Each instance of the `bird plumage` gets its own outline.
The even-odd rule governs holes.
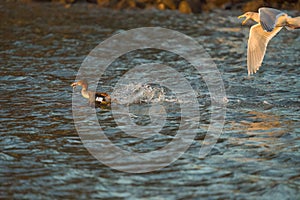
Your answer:
[[[256,24],[251,27],[248,41],[247,56],[247,63],[248,73],[249,75],[257,72],[257,71],[261,65],[266,51],[267,46],[269,42],[282,28],[283,27],[277,27],[270,32],[265,32],[260,24]]]
[[[288,29],[296,29],[300,28],[300,17],[291,18],[285,13],[281,11],[276,9],[263,7],[259,9],[259,13],[253,12],[247,12],[237,18],[247,18],[242,22],[242,26],[250,19],[258,23],[258,24],[251,26],[250,30],[248,42],[247,57],[247,63],[248,75],[255,73],[259,70],[263,60],[266,50],[268,44],[271,39],[284,27]]]
[[[82,86],[81,93],[83,97],[88,99],[89,103],[90,106],[94,106],[96,104],[109,105],[111,102],[111,98],[109,94],[100,92],[96,92],[88,91],[88,85],[87,81],[83,80],[80,80],[80,81],[72,83],[71,85],[74,89],[77,86]]]

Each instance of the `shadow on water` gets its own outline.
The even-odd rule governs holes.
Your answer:
[[[246,63],[246,44],[249,27],[242,27],[236,18],[240,13],[236,11],[217,11],[195,15],[182,15],[176,12],[140,11],[114,11],[78,4],[68,9],[52,4],[15,4],[2,2],[0,6],[1,56],[0,84],[1,88],[1,134],[0,147],[1,179],[0,194],[2,199],[29,199],[72,198],[133,199],[198,199],[202,198],[215,199],[299,199],[300,181],[300,153],[299,68],[300,37],[298,32],[290,32],[283,30],[271,41],[261,70],[251,78],[247,78]],[[203,159],[197,157],[210,122],[211,104],[209,92],[203,80],[185,61],[164,51],[151,54],[136,52],[127,55],[112,63],[111,68],[100,80],[99,90],[111,93],[116,82],[129,68],[142,63],[149,63],[155,60],[165,62],[183,74],[196,92],[200,114],[199,129],[195,130],[196,134],[194,141],[188,150],[177,160],[166,167],[154,172],[142,174],[132,174],[116,171],[96,160],[84,146],[75,128],[72,112],[72,83],[83,60],[94,47],[113,34],[133,28],[147,26],[159,26],[179,31],[194,38],[205,48],[217,65],[223,79],[228,99],[226,121],[222,135],[208,156]],[[168,91],[171,99],[156,102],[159,106],[155,107],[147,101],[129,106],[130,117],[136,125],[147,126],[152,122],[149,112],[158,113],[166,113],[166,120],[160,135],[142,139],[125,134],[118,125],[114,119],[110,109],[96,108],[97,118],[109,139],[120,148],[131,151],[144,153],[162,148],[175,138],[181,118],[179,103],[173,100],[172,91]],[[79,95],[78,89],[74,93],[79,109],[85,108],[88,102]],[[82,116],[76,117],[88,124],[90,119]],[[123,165],[133,165],[137,164],[128,162]],[[124,88],[124,95],[128,94]]]

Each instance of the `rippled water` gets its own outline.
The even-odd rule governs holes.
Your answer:
[[[60,198],[75,199],[91,199],[95,198],[110,199],[269,199],[299,199],[300,181],[300,140],[299,63],[300,41],[299,32],[290,32],[283,30],[271,41],[262,67],[258,73],[251,78],[247,78],[246,61],[246,41],[249,27],[242,27],[237,18],[239,12],[218,11],[196,15],[182,15],[176,12],[140,11],[120,11],[102,10],[93,5],[77,4],[69,9],[53,4],[15,4],[2,2],[0,6],[1,28],[1,78],[1,133],[0,148],[1,178],[0,191],[1,199],[56,199]],[[200,121],[194,142],[180,158],[165,168],[144,174],[135,174],[122,172],[112,169],[95,159],[84,146],[75,128],[74,119],[85,122],[88,130],[90,119],[84,117],[87,102],[79,95],[79,88],[73,91],[70,85],[75,79],[82,62],[93,48],[112,35],[129,29],[150,26],[157,26],[176,30],[194,38],[210,55],[217,65],[223,80],[228,100],[225,125],[221,136],[209,155],[202,159],[197,157],[210,122],[211,104],[209,93],[204,81],[199,76],[183,59],[169,52],[150,50],[132,52],[116,60],[101,79],[98,90],[110,93],[120,77],[134,65],[156,61],[167,63],[186,77],[195,91],[199,105]],[[109,139],[117,146],[125,150],[140,153],[150,152],[161,148],[175,138],[181,119],[179,102],[165,101],[153,109],[149,103],[134,104],[128,109],[135,124],[147,127],[150,123],[150,133],[154,125],[149,115],[149,110],[155,114],[162,109],[166,116],[160,136],[143,139],[126,135],[122,130],[127,125],[117,125],[112,117],[110,108],[96,108],[97,118]],[[74,91],[75,108],[82,112],[82,116],[72,116],[72,95]],[[125,166],[138,165],[129,161],[120,163]],[[173,91],[167,91],[170,97],[174,97]]]

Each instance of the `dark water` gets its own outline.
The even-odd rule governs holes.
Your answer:
[[[175,12],[139,11],[121,11],[102,10],[92,5],[78,4],[68,9],[52,4],[14,4],[2,2],[0,7],[1,27],[1,58],[0,62],[1,70],[1,133],[0,148],[1,178],[0,191],[1,199],[56,199],[60,198],[73,199],[165,199],[299,199],[300,181],[300,94],[299,63],[300,41],[299,32],[290,32],[283,30],[271,41],[262,67],[258,73],[247,79],[245,45],[249,27],[242,27],[236,17],[241,13],[237,12],[218,11],[196,15],[182,15]],[[111,68],[101,80],[100,90],[111,93],[118,79],[135,64],[157,60],[168,63],[187,77],[196,93],[200,114],[200,124],[194,142],[180,158],[164,168],[152,172],[141,174],[126,173],[112,169],[95,159],[84,146],[75,128],[72,110],[72,89],[70,85],[75,79],[82,62],[92,49],[102,41],[117,33],[133,28],[157,26],[179,31],[193,38],[202,45],[216,63],[223,80],[228,100],[225,125],[222,134],[212,150],[204,159],[199,159],[198,154],[210,121],[210,102],[209,93],[205,84],[183,60],[170,53],[152,50],[131,53],[113,62]],[[167,119],[160,137],[156,138],[140,139],[128,136],[119,129],[115,129],[116,125],[109,108],[97,108],[97,116],[108,138],[118,146],[129,151],[142,153],[162,148],[174,138],[180,122],[180,106],[178,102],[165,101],[162,105],[166,106]],[[148,104],[134,104],[129,109],[136,124],[146,126],[152,121],[147,114]],[[79,102],[78,109],[85,108],[87,103],[79,94],[79,88],[73,91]],[[79,120],[89,123],[89,119],[77,116]],[[138,165],[129,162],[120,165]],[[173,91],[168,91],[171,98]]]

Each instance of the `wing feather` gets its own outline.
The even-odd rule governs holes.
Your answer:
[[[265,31],[271,32],[275,28],[278,21],[278,18],[283,15],[287,15],[285,13],[279,10],[271,8],[263,7],[259,9],[259,13],[260,21],[261,25]]]
[[[282,28],[283,27],[275,27],[273,31],[269,32],[264,31],[261,25],[257,24],[252,26],[250,30],[248,42],[247,57],[247,61],[248,75],[255,73],[258,70],[262,63],[266,50],[268,43]]]
[[[290,18],[292,17],[287,18],[287,23],[286,27],[288,30],[299,29],[300,27],[300,16],[298,17]]]

